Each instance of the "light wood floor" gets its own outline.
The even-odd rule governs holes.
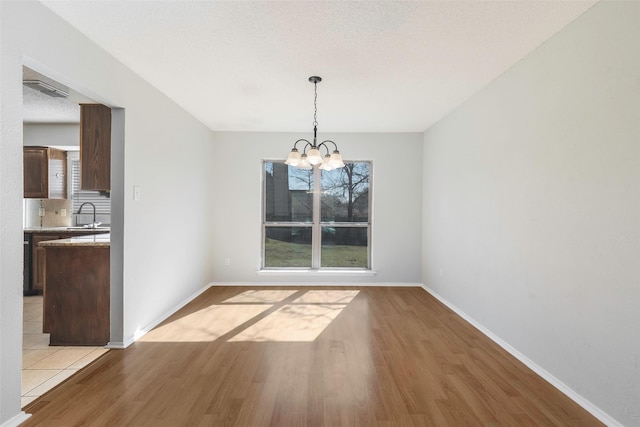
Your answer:
[[[213,287],[126,350],[110,352],[24,409],[34,415],[22,425],[78,426],[400,426],[595,426],[601,423],[420,288],[265,288]]]

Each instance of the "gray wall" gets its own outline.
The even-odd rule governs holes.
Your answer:
[[[640,425],[640,160],[640,2],[601,2],[424,134],[424,215],[422,272],[425,285],[577,393],[625,425]]]
[[[112,156],[112,205],[119,216],[112,221],[112,272],[120,272],[112,276],[112,341],[117,345],[128,342],[178,304],[200,290],[211,281],[212,227],[209,217],[214,205],[208,196],[212,191],[211,168],[213,133],[145,81],[134,74],[38,2],[2,2],[0,6],[0,124],[0,425],[20,419],[20,391],[22,308],[22,153],[23,135],[22,112],[22,66],[27,66],[99,102],[117,108]],[[133,185],[142,187],[142,200],[133,202]],[[191,208],[185,221],[185,205]]]
[[[79,124],[65,124],[43,123],[25,123],[23,126],[23,137],[25,146],[52,146],[75,147],[79,147],[79,140],[80,134]]]
[[[421,225],[421,182],[422,133],[387,134],[318,134],[320,140],[330,139],[336,142],[345,160],[372,160],[373,224],[372,247],[373,269],[377,271],[377,276],[331,275],[307,275],[303,276],[259,275],[261,248],[261,171],[262,159],[285,159],[297,138],[312,137],[311,130],[307,133],[216,132],[215,161],[212,165],[216,183],[213,194],[217,205],[210,214],[215,228],[213,267],[215,282],[255,283],[310,282],[334,283],[355,282],[380,283],[420,283]],[[224,258],[231,258],[231,266],[224,266]],[[402,156],[402,165],[394,158],[396,154]]]

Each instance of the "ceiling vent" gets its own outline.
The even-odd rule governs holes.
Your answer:
[[[68,98],[69,94],[60,89],[54,87],[49,84],[39,80],[24,80],[23,83],[26,86],[48,95],[52,97],[63,98]]]

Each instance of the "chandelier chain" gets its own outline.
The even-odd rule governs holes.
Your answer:
[[[317,119],[317,82],[314,82],[314,95],[315,93],[314,100],[314,120],[313,124],[316,128],[318,124]]]

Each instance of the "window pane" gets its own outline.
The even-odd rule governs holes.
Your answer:
[[[321,267],[339,267],[368,268],[368,246],[367,227],[332,227],[322,226],[322,240]]]
[[[321,182],[322,186],[321,201],[321,221],[326,222],[368,222],[369,202],[369,186],[370,164],[367,162],[347,163],[345,167],[331,171],[322,171]]]
[[[311,267],[312,251],[311,243],[312,241],[312,227],[266,227],[265,232],[265,258],[264,263],[265,267]]]
[[[265,201],[265,220],[280,222],[312,222],[313,200],[313,170],[303,170],[291,167],[279,162],[265,162],[265,184],[266,188]]]

